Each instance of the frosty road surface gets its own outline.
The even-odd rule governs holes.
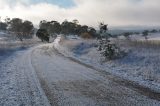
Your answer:
[[[114,81],[114,77],[111,75],[104,75],[104,73],[99,72],[86,66],[61,55],[58,51],[53,48],[52,44],[48,44],[37,48],[32,52],[32,63],[33,67],[36,72],[41,84],[41,85],[45,92],[51,105],[56,106],[104,106],[108,105],[119,106],[132,106],[136,105],[141,106],[156,106],[160,105],[160,101],[155,99],[155,100],[150,98],[142,93],[137,92],[137,89],[135,89]]]
[[[50,105],[47,98],[46,98],[45,94],[41,88],[40,84],[36,76],[35,72],[32,67],[31,62],[30,54],[31,54],[33,48],[29,49],[21,48],[20,48],[12,50],[6,51],[3,52],[1,49],[0,60],[0,106],[50,106]]]
[[[61,55],[58,51],[53,48],[52,44],[46,44],[48,45],[43,45],[26,49],[25,48],[21,49],[16,49],[13,53],[9,54],[0,55],[0,106],[49,106],[50,104],[53,106],[104,106],[108,105],[121,106],[139,105],[140,106],[160,106],[160,101],[156,99],[152,99],[148,96],[138,92],[136,89],[127,86],[117,82],[113,80],[115,76],[108,75],[104,75],[106,74],[93,69],[86,66]]]

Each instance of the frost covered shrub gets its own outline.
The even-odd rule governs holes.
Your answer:
[[[107,39],[103,40],[105,39],[101,39],[99,45],[98,50],[100,51],[101,55],[105,57],[105,59],[112,60],[123,57],[127,54],[119,48],[116,44],[112,43]]]
[[[100,30],[99,45],[98,50],[100,51],[101,55],[105,57],[105,59],[111,60],[123,57],[127,54],[119,48],[115,43],[111,42],[112,41],[108,39],[111,37],[110,34],[106,33],[107,29],[108,31],[107,25],[105,25],[101,23],[100,26]]]

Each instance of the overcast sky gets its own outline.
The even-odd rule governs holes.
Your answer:
[[[31,21],[35,24],[38,24],[40,20],[56,20],[61,22],[65,20],[65,19],[69,20],[78,19],[81,24],[85,24],[93,26],[97,26],[99,22],[103,22],[107,23],[112,26],[137,25],[158,26],[160,25],[160,0],[0,0],[0,15],[3,19],[7,16],[12,18],[13,17],[17,17],[30,20]]]

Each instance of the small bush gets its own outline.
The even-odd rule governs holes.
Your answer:
[[[102,22],[100,25],[100,36],[98,40],[99,40],[99,45],[98,49],[103,57],[105,57],[105,59],[112,60],[122,57],[123,57],[127,54],[123,51],[121,50],[120,49],[113,41],[112,43],[112,40],[108,38],[110,38],[113,36],[109,36],[111,35],[105,32],[108,30],[107,25],[104,25]],[[106,36],[103,36],[104,35]]]
[[[38,29],[37,34],[36,32],[36,36],[40,39],[41,39],[42,42],[47,41],[45,42],[49,42],[49,35],[46,29]]]
[[[106,61],[108,58],[108,60],[112,60],[120,58],[125,56],[127,54],[125,52],[121,50],[118,46],[115,45],[117,44],[113,44],[109,41],[101,43],[98,50],[101,51],[101,55],[105,57]]]

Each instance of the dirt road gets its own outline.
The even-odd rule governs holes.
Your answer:
[[[42,46],[36,49],[32,52],[31,61],[33,67],[37,74],[41,84],[52,106],[106,106],[110,105],[117,106],[156,106],[160,105],[160,101],[158,100],[151,99],[149,95],[144,95],[145,92],[139,92],[137,89],[133,88],[129,85],[123,84],[123,82],[117,81],[116,80],[118,79],[111,75],[107,75],[107,73],[104,73],[93,69],[63,56],[50,46],[45,45],[47,46]]]
[[[3,51],[3,55],[1,52],[0,59],[0,106],[50,106],[50,105],[47,98],[40,85],[39,81],[31,64],[31,60],[30,56],[34,48],[27,48],[19,47],[21,48],[17,48],[7,51]]]

